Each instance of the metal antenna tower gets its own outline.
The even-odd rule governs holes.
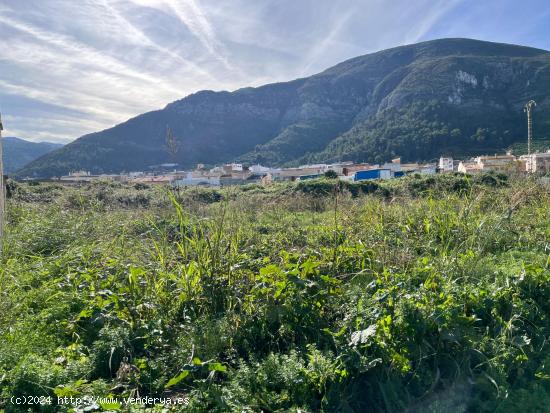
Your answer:
[[[534,100],[530,100],[525,106],[523,111],[527,113],[528,125],[528,155],[532,154],[531,153],[531,150],[533,134],[532,128],[533,124],[533,120],[532,113],[533,109],[536,105],[536,102]]]

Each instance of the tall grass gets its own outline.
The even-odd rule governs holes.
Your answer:
[[[18,185],[9,201],[8,233],[0,270],[0,389],[5,411],[69,411],[69,406],[13,406],[8,400],[12,395],[189,396],[190,404],[174,411],[431,412],[455,411],[484,412],[544,411],[550,400],[549,314],[550,242],[550,193],[534,181],[516,182],[492,175],[473,178],[450,176],[435,178],[411,177],[394,182],[353,186],[326,180],[267,188],[253,187],[225,190],[183,190],[171,192],[161,188],[93,185],[85,188]],[[122,408],[102,405],[86,407],[91,411]]]

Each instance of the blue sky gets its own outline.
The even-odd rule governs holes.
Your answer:
[[[348,58],[390,47],[443,37],[466,37],[527,45],[550,50],[550,1],[543,0],[245,0],[0,0],[0,104],[7,136],[17,136],[35,141],[68,142],[86,133],[105,129],[143,112],[164,107],[167,103],[202,89],[229,90],[310,75]]]

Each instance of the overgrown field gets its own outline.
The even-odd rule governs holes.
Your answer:
[[[190,401],[166,411],[213,412],[550,412],[550,190],[533,180],[484,175],[473,178],[451,175],[434,178],[415,176],[384,183],[341,184],[329,179],[268,187],[251,186],[219,190],[191,189],[170,192],[167,188],[103,183],[76,187],[10,183],[7,230],[0,270],[0,411],[163,411],[161,406],[120,405],[122,397],[155,396]],[[11,396],[52,396],[52,405],[15,405]],[[91,400],[76,406],[56,404],[61,397],[112,396],[113,402]]]

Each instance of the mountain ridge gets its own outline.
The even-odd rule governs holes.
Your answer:
[[[34,142],[16,137],[2,137],[4,161],[4,173],[10,174],[21,168],[30,162],[40,157],[45,154],[63,146],[64,145],[50,142]]]
[[[248,87],[229,92],[200,91],[168,104],[162,109],[145,113],[106,130],[83,136],[61,149],[37,159],[17,173],[22,176],[49,176],[62,174],[74,169],[88,169],[96,173],[129,171],[168,161],[189,167],[197,163],[213,164],[237,160],[247,163],[283,165],[334,160],[360,160],[379,161],[398,155],[409,161],[432,159],[444,152],[458,155],[503,149],[523,138],[524,123],[522,105],[529,99],[537,99],[536,135],[550,135],[550,125],[545,115],[550,112],[550,100],[544,94],[550,85],[550,52],[529,47],[456,38],[436,40],[392,48],[349,59],[312,76],[252,88]],[[172,130],[177,143],[177,152],[171,153],[166,142],[166,127]]]

